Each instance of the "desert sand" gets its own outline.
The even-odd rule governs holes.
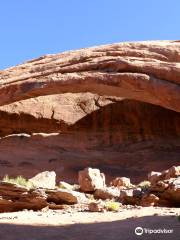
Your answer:
[[[113,240],[118,239],[123,240],[146,239],[164,239],[162,240],[171,239],[176,240],[180,239],[180,222],[177,217],[180,213],[180,209],[176,208],[167,208],[149,207],[139,208],[136,207],[128,209],[123,209],[118,212],[110,212],[98,213],[82,212],[66,213],[59,210],[50,210],[46,212],[38,211],[40,212],[25,211],[10,213],[0,213],[0,239],[7,240],[52,240],[50,239],[58,240],[62,239],[73,240],[77,239],[81,240],[93,240],[104,239]],[[173,229],[173,233],[149,234],[144,233],[142,237],[135,234],[135,227],[141,227],[151,229]]]

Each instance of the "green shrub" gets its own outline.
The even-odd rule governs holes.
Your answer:
[[[7,175],[5,175],[2,181],[5,182],[19,185],[25,187],[29,188],[33,188],[33,184],[27,180],[23,177],[21,176],[17,176],[16,178],[12,178]]]
[[[119,211],[120,205],[118,202],[109,201],[105,203],[105,208],[110,211],[115,211],[115,212]]]

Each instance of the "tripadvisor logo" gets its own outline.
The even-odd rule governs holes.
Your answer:
[[[169,234],[173,233],[173,229],[164,229],[166,228],[162,229],[161,228],[157,229],[153,229],[138,227],[136,227],[135,230],[135,234],[141,236],[139,235],[146,234]]]
[[[135,230],[135,234],[138,235],[142,235],[143,233],[143,228],[141,227],[136,227]]]

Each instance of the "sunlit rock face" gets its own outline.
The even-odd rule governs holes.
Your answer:
[[[44,56],[14,67],[0,71],[0,169],[0,175],[8,174],[13,175],[22,175],[30,177],[41,171],[52,170],[56,171],[58,179],[75,182],[78,170],[87,167],[99,168],[102,172],[106,173],[108,181],[116,176],[131,177],[134,182],[145,178],[146,174],[152,170],[159,171],[174,165],[179,165],[180,143],[180,41],[151,41],[150,42],[120,43]]]

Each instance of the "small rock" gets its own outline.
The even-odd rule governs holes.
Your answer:
[[[102,202],[91,202],[90,204],[89,202],[88,209],[90,212],[104,212],[105,211],[105,207],[103,203],[102,205]]]

